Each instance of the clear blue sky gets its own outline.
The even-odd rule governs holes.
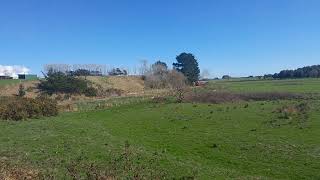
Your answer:
[[[184,51],[193,53],[198,59],[201,69],[209,69],[212,76],[219,76],[226,74],[237,76],[256,75],[276,72],[282,69],[293,68],[306,65],[320,64],[320,0],[0,0],[0,65],[24,65],[32,69],[32,73],[39,73],[43,64],[52,63],[93,63],[127,67],[136,65],[143,59],[153,62],[159,59],[171,64],[175,59],[176,55]]]

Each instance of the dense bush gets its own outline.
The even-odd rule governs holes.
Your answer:
[[[38,118],[42,116],[46,116],[47,117],[52,116],[56,116],[58,113],[58,109],[56,101],[53,100],[46,97],[39,97],[35,99],[30,98],[14,97],[7,97],[5,98],[1,98],[0,109],[0,119],[10,120],[14,120],[17,121],[29,118]]]
[[[88,97],[93,97],[97,96],[98,91],[97,90],[97,89],[93,87],[90,87],[86,89],[85,88],[84,95]]]
[[[43,93],[49,94],[49,95],[62,93],[69,94],[75,94],[79,95],[84,94],[88,96],[95,96],[96,94],[96,89],[93,88],[89,82],[83,79],[72,76],[66,75],[65,73],[59,72],[49,72],[45,79],[40,82],[38,86],[38,89]]]

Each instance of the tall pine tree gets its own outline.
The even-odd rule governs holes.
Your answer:
[[[197,60],[193,54],[189,53],[182,53],[176,57],[177,63],[173,63],[173,67],[178,71],[184,74],[187,79],[190,84],[199,80],[200,72],[199,66]]]

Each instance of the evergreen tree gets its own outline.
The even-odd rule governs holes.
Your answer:
[[[184,75],[187,79],[189,83],[193,83],[199,80],[200,72],[199,66],[197,60],[193,54],[189,53],[181,53],[180,55],[176,57],[177,63],[173,63],[173,67],[178,71],[184,74]]]

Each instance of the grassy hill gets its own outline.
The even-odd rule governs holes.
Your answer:
[[[120,76],[102,77],[90,76],[86,79],[93,83],[94,83],[97,88],[102,89],[116,89],[121,91],[125,94],[140,94],[144,92],[144,82],[140,77],[134,76]],[[27,90],[29,87],[29,92],[27,92],[27,96],[29,97],[33,97],[37,96],[36,86],[39,81],[37,80],[0,80],[0,94],[3,96],[12,96],[12,94],[16,94],[17,93],[19,88],[19,84],[22,83],[25,87]]]

